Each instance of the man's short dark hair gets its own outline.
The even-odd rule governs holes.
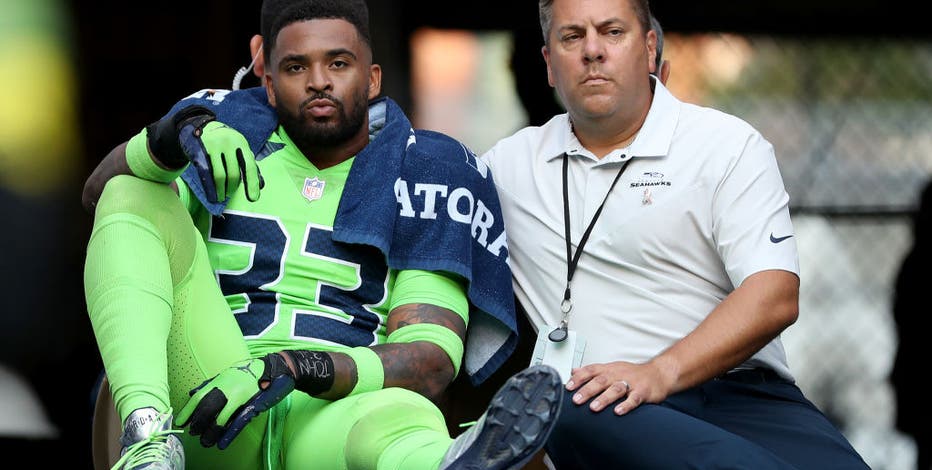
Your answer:
[[[545,45],[549,45],[549,35],[552,24],[553,8],[553,0],[539,0],[539,18]],[[638,20],[645,32],[652,29],[650,20],[652,16],[649,3],[649,0],[631,0],[631,4],[635,11]]]
[[[295,22],[319,19],[342,19],[354,25],[359,35],[371,49],[371,42],[369,28],[369,12],[365,0],[264,0],[261,12],[261,32],[265,46],[264,51],[267,61],[275,44],[277,36],[281,29]]]

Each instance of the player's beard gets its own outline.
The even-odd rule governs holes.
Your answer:
[[[349,140],[356,135],[364,124],[368,108],[368,89],[362,89],[350,102],[351,107],[347,109],[344,102],[331,95],[324,93],[317,94],[307,99],[298,106],[296,113],[282,107],[276,108],[280,123],[291,139],[303,152],[315,148],[336,146]],[[337,109],[336,117],[326,120],[318,121],[310,117],[305,117],[303,111],[307,104],[316,99],[327,99],[334,103]]]

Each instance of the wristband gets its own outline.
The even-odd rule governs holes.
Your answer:
[[[449,356],[454,368],[454,377],[457,376],[461,365],[464,352],[464,347],[463,342],[457,334],[452,330],[446,327],[440,325],[428,323],[419,323],[407,325],[394,331],[387,338],[387,342],[392,343],[410,343],[418,341],[422,341],[429,342],[438,346]]]
[[[295,368],[295,388],[312,396],[328,391],[332,388],[335,378],[334,364],[331,355],[325,352],[305,350],[286,350],[281,352],[290,358]]]
[[[365,347],[356,347],[337,351],[352,357],[355,363],[357,371],[357,382],[354,388],[347,396],[349,396],[382,389],[384,384],[384,369],[380,358],[371,348]]]
[[[175,170],[170,170],[163,168],[153,161],[148,149],[147,142],[147,129],[143,129],[142,131],[131,138],[128,142],[125,149],[125,154],[126,162],[133,175],[146,180],[163,183],[169,183],[175,180],[183,171],[183,167]]]

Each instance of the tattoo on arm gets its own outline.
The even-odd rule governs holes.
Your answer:
[[[382,360],[385,373],[384,387],[401,387],[418,392],[432,400],[436,401],[454,378],[454,368],[447,353],[437,345],[424,341],[409,343],[398,343],[378,345],[373,348]],[[409,304],[398,307],[391,312],[388,319],[387,333],[391,333],[399,328],[409,325],[423,323],[431,323],[449,328],[459,336],[461,340],[465,340],[466,325],[461,316],[450,310],[428,304]]]
[[[465,338],[466,326],[462,318],[457,314],[450,310],[432,305],[426,304],[407,304],[395,308],[389,315],[387,326],[387,333],[390,334],[401,327],[414,324],[427,323],[435,324],[447,327],[459,335],[463,339]]]
[[[447,353],[437,345],[423,340],[411,343],[394,343],[377,345],[372,347],[381,360],[384,372],[384,387],[401,387],[417,392],[436,402],[454,378],[454,368]],[[411,304],[398,307],[391,312],[388,319],[387,334],[404,326],[422,323],[436,324],[449,328],[464,341],[466,330],[466,325],[462,318],[454,312],[440,307],[423,304]],[[354,361],[345,354],[337,352],[329,352],[333,360],[334,381],[330,390],[314,395],[326,399],[338,399],[346,396],[353,390],[358,380],[358,373]]]

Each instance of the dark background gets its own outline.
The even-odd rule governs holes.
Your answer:
[[[38,344],[40,350],[28,350],[12,364],[31,382],[62,436],[54,441],[0,440],[3,445],[19,451],[32,449],[28,457],[35,467],[63,463],[78,469],[85,461],[90,469],[90,437],[92,394],[102,368],[85,310],[81,274],[92,217],[80,208],[80,192],[84,179],[113,146],[128,139],[143,126],[158,118],[177,100],[204,87],[229,88],[235,71],[250,62],[248,40],[258,31],[260,0],[165,0],[155,3],[69,0],[73,22],[73,58],[78,74],[80,132],[82,139],[83,172],[56,196],[0,206],[0,215],[5,220],[52,218],[66,221],[63,229],[53,234],[31,225],[19,228],[18,237],[0,239],[10,251],[5,261],[23,278],[43,278],[57,287],[52,291],[30,292],[30,285],[14,285],[10,311],[27,310],[44,325],[60,325],[43,333],[47,340]],[[713,31],[793,36],[870,38],[884,36],[928,39],[931,29],[922,24],[914,3],[873,0],[799,0],[763,1],[705,0],[701,1],[654,1],[651,6],[667,32],[685,33]],[[515,76],[523,97],[540,106],[529,110],[532,122],[555,110],[539,50],[542,43],[535,2],[512,0],[449,2],[369,0],[375,53],[384,70],[383,92],[410,110],[407,38],[417,27],[426,26],[441,28],[510,30],[515,33]],[[55,248],[57,263],[46,265],[18,261],[16,256],[46,242]],[[243,88],[259,84],[251,73],[244,79]],[[28,330],[18,337],[32,339],[32,332]]]
[[[258,31],[260,0],[166,0],[153,4],[137,2],[95,2],[93,9],[85,2],[72,1],[76,27],[79,70],[81,74],[82,118],[88,163],[93,166],[114,145],[133,135],[142,125],[158,117],[178,99],[194,91],[207,87],[228,88],[235,70],[249,63],[248,40]],[[796,36],[835,36],[865,38],[884,36],[913,37],[932,35],[932,29],[921,21],[914,2],[877,0],[653,1],[652,9],[667,31],[681,33],[714,31]],[[369,0],[376,60],[383,65],[383,91],[407,109],[410,104],[407,38],[418,27],[515,31],[520,66],[516,71],[522,88],[529,85],[550,98],[539,48],[542,44],[536,2],[529,0],[476,0],[464,2],[445,2],[422,0]],[[257,80],[250,73],[242,87],[257,85]]]

